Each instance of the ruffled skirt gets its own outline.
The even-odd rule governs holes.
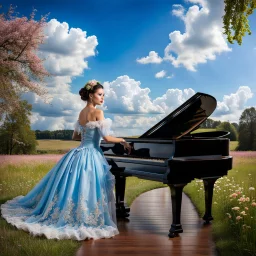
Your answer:
[[[43,235],[49,239],[70,239],[79,240],[90,239],[109,238],[119,233],[116,225],[115,200],[113,191],[115,179],[109,170],[111,166],[109,166],[103,154],[95,148],[80,147],[70,150],[43,178],[26,196],[19,196],[1,205],[2,216],[10,223],[18,228],[29,232],[33,235]]]

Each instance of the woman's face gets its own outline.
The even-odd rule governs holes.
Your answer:
[[[102,105],[104,101],[104,89],[100,88],[92,95],[92,101],[97,105]]]

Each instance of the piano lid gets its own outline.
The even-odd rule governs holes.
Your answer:
[[[148,138],[171,139],[178,139],[187,134],[197,129],[200,125],[202,123],[210,116],[215,109],[217,104],[216,99],[212,96],[207,94],[201,93],[197,93],[185,102],[179,107],[154,126],[138,138]]]

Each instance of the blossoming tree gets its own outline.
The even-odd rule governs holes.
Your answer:
[[[43,44],[44,36],[43,30],[46,23],[45,16],[38,21],[34,20],[35,15],[35,11],[33,11],[29,18],[25,17],[18,17],[14,14],[14,10],[11,5],[8,12],[0,14],[0,119],[4,112],[10,112],[15,108],[19,107],[19,97],[20,93],[30,91],[35,93],[41,96],[46,95],[46,91],[40,84],[44,77],[48,75],[47,71],[43,68],[43,60],[38,57],[37,52],[38,47],[42,42]]]

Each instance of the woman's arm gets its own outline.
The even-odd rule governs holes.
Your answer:
[[[125,141],[125,139],[116,137],[109,135],[105,135],[107,136],[103,136],[104,141],[108,143],[121,143],[124,147],[126,150],[127,148],[129,155],[131,151],[131,147],[130,144]],[[98,110],[96,116],[97,120],[104,120],[104,115],[102,110]]]

